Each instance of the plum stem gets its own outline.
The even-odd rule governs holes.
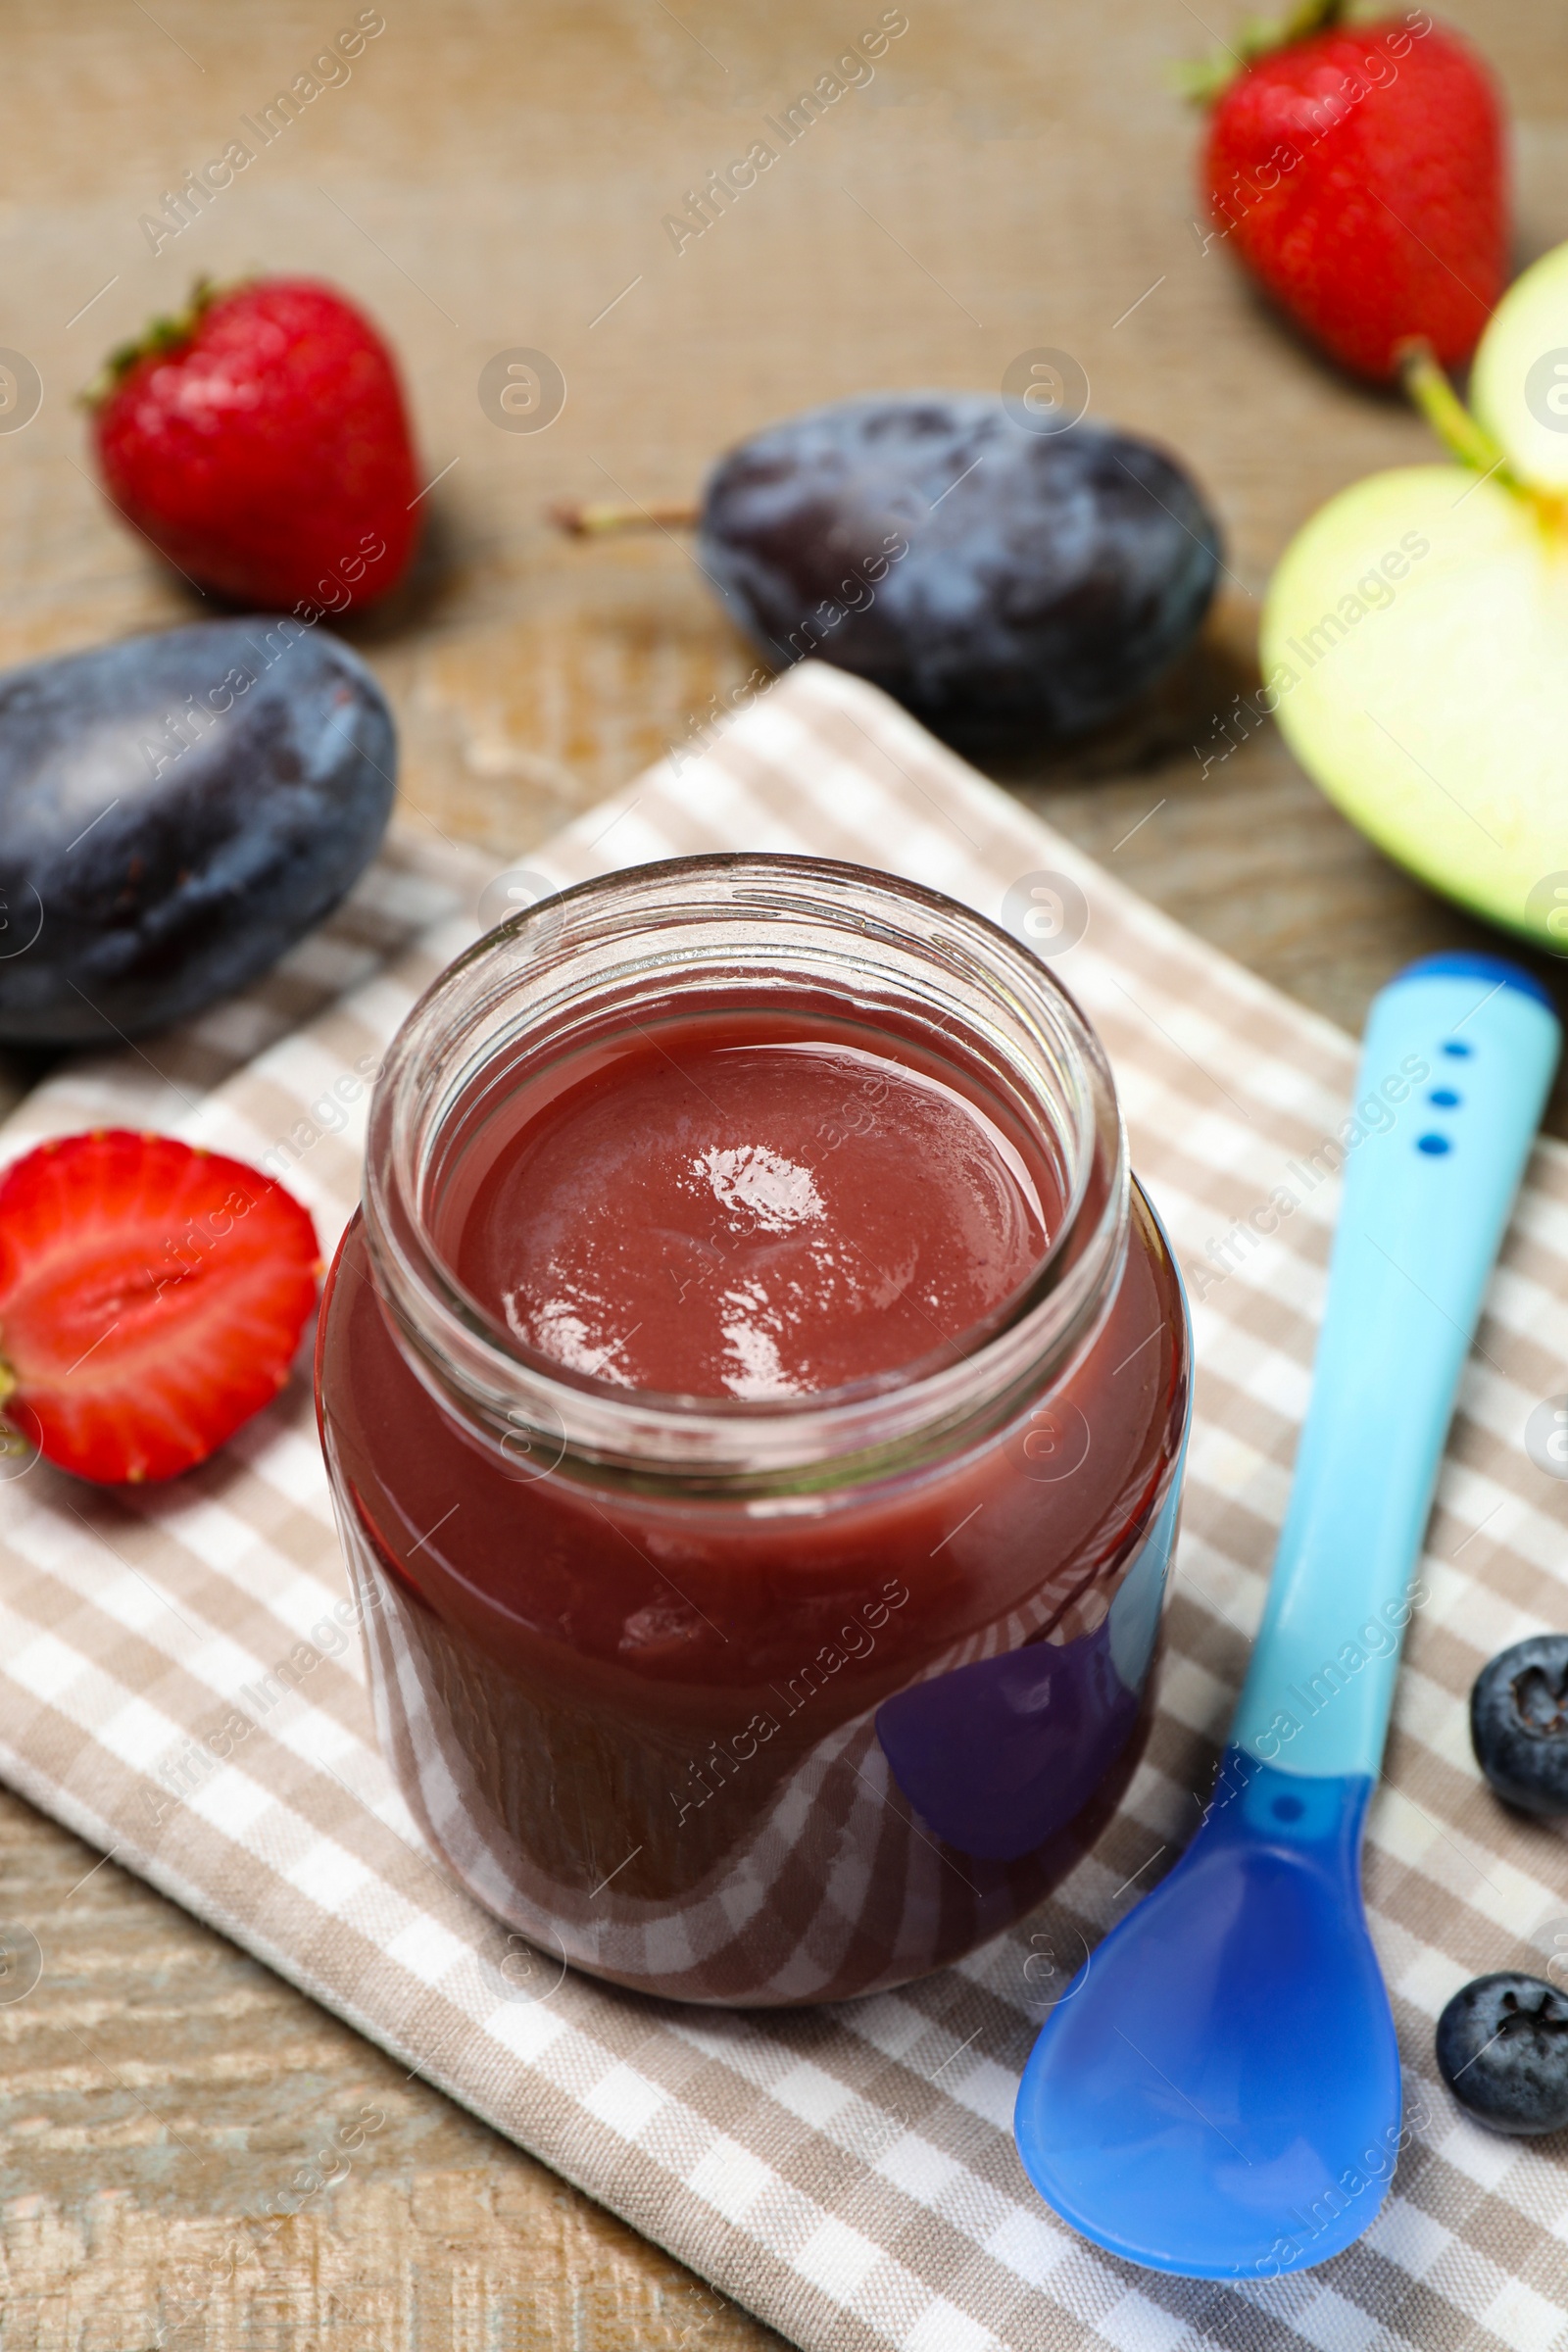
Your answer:
[[[620,505],[567,500],[554,503],[546,510],[550,519],[562,532],[578,537],[598,537],[621,531],[684,529],[695,528],[701,520],[701,507],[688,501],[656,501],[646,505]]]
[[[1238,31],[1234,46],[1221,48],[1204,59],[1177,65],[1173,76],[1177,90],[1195,104],[1211,105],[1229,85],[1264,56],[1307,40],[1338,25],[1345,14],[1345,0],[1300,0],[1282,20],[1249,19]]]

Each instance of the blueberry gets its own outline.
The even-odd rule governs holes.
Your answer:
[[[932,393],[859,398],[817,409],[763,431],[723,458],[707,485],[699,559],[736,615],[775,665],[813,653],[883,687],[940,734],[974,747],[1069,738],[1116,716],[1182,655],[1202,623],[1219,572],[1219,529],[1187,472],[1150,442],[1092,424],[1046,436],[1017,425],[999,397]]]
[[[342,643],[294,619],[264,616],[200,623],[22,667],[0,676],[0,1043],[48,1047],[116,1042],[189,1016],[254,979],[333,908],[376,851],[390,811],[396,760],[393,720],[374,677]]]
[[[1491,1660],[1478,1677],[1471,1693],[1471,1737],[1478,1763],[1494,1790],[1508,1803],[1540,1815],[1568,1814],[1568,1634],[1536,1636],[1506,1649]]]
[[[1568,1997],[1541,1978],[1510,1972],[1499,1972],[1472,1980],[1449,2000],[1437,2023],[1436,2051],[1440,2071],[1453,2095],[1481,2121],[1498,2132],[1534,2136],[1568,2127]]]

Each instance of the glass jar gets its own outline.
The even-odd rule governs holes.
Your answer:
[[[1148,1201],[1129,1175],[1115,1092],[1099,1039],[1051,971],[1003,932],[959,905],[869,869],[798,858],[695,857],[619,872],[538,905],[488,935],[439,978],[399,1032],[372,1104],[364,1200],[328,1277],[317,1361],[321,1438],[365,1630],[378,1735],[423,1836],[471,1893],[520,1936],[615,1984],[684,2000],[745,2006],[825,2002],[897,1984],[954,1961],[1024,1915],[1084,1852],[1127,1784],[1147,1724],[1189,1408],[1190,1341],[1178,1271]],[[467,1149],[499,1102],[583,1050],[708,1012],[761,1008],[799,1024],[851,1024],[985,1090],[1049,1161],[1059,1206],[1043,1259],[988,1324],[913,1364],[802,1397],[665,1396],[616,1386],[535,1353],[458,1281],[449,1240]]]

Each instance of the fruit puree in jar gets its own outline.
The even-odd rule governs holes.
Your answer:
[[[535,1108],[525,1091],[513,1099],[446,1201],[450,1256],[464,1286],[524,1345],[569,1369],[630,1389],[756,1400],[821,1394],[962,1348],[1039,1265],[1057,1200],[1049,1164],[946,1075],[893,1056],[884,1038],[801,1034],[776,1018],[728,1016],[662,1029],[603,1052],[588,1074],[557,1073],[552,1099]]]
[[[328,1287],[318,1367],[324,1440],[366,1621],[380,1736],[424,1832],[475,1895],[522,1935],[599,1975],[673,1997],[743,2005],[840,1999],[938,1968],[1022,1915],[1075,1860],[1107,1816],[1138,1753],[1175,1512],[1188,1386],[1185,1324],[1175,1267],[1136,1184],[1121,1257],[1077,1349],[987,1409],[752,1481],[521,1435],[499,1445],[441,1391],[393,1309],[364,1221],[351,1225]],[[960,1045],[888,1014],[751,1003],[624,1021],[494,1084],[447,1120],[426,1220],[429,1246],[475,1328],[570,1388],[640,1404],[706,1398],[730,1417],[824,1414],[977,1360],[1036,1294],[1065,1214],[1061,1155]]]

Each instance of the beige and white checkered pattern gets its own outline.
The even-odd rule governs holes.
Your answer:
[[[1521,1444],[1530,1407],[1568,1386],[1568,1151],[1548,1142],[1535,1155],[1450,1438],[1366,1862],[1374,1932],[1395,2000],[1416,2132],[1369,2235],[1320,2271],[1234,2291],[1136,2272],[1078,2241],[1031,2195],[1009,2138],[1011,2099],[1036,2022],[1084,1950],[1193,1832],[1258,1611],[1304,1399],[1336,1200],[1330,1182],[1197,1299],[1198,1405],[1157,1721],[1124,1807],[1092,1855],[1035,1919],[946,1975],[833,2011],[738,2015],[652,2004],[525,1956],[427,1861],[375,1745],[359,1654],[330,1614],[346,1593],[304,1373],[215,1461],[164,1490],[105,1494],[37,1468],[0,1490],[0,1773],[24,1794],[267,1961],[812,2352],[958,2352],[1104,2343],[1124,2352],[1169,2352],[1204,2336],[1226,2348],[1499,2345],[1547,2352],[1568,2342],[1568,2147],[1498,2141],[1466,2121],[1434,2076],[1431,2028],[1449,1991],[1482,1969],[1544,1964],[1529,1938],[1568,1906],[1568,1845],[1553,1828],[1503,1816],[1469,1759],[1464,1700],[1482,1660],[1526,1633],[1568,1624],[1568,1489],[1534,1468]],[[1047,868],[1075,879],[1090,906],[1088,934],[1058,963],[1108,1044],[1142,1174],[1189,1272],[1346,1116],[1351,1044],[1157,915],[863,686],[812,663],[779,683],[696,764],[657,769],[526,861],[561,882],[667,854],[733,848],[824,854],[885,866],[997,913],[1011,882]],[[34,1092],[0,1137],[0,1154],[94,1123],[156,1126],[255,1160],[292,1136],[290,1182],[334,1244],[357,1194],[364,1101],[345,1113],[331,1087],[381,1048],[427,980],[472,934],[478,876],[463,859],[395,845],[337,919],[251,995],[144,1049],[72,1065]],[[296,1687],[267,1677],[293,1655]]]

